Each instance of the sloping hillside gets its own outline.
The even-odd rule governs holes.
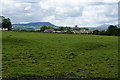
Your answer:
[[[32,23],[22,24],[13,24],[13,29],[25,29],[30,28],[39,29],[40,27],[40,26],[44,25],[48,26],[59,27],[49,22],[30,22]]]

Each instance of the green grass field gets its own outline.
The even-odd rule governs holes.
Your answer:
[[[105,36],[93,35],[63,34],[54,34],[44,33],[24,32],[3,32],[3,38],[2,36],[3,43],[2,47],[3,51],[2,60],[3,58],[3,77],[10,77],[35,76],[39,77],[54,76],[81,76],[92,77],[111,78],[117,78],[118,76],[118,37],[114,36]]]

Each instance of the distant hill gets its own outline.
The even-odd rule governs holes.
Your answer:
[[[30,22],[32,23],[20,24],[13,24],[13,29],[40,29],[40,26],[44,25],[49,26],[58,27],[60,26],[57,26],[49,22]],[[95,27],[85,27],[88,28],[91,30],[105,30],[109,28],[107,27],[111,24],[105,24]],[[118,26],[117,24],[116,26]],[[119,25],[120,27],[120,24]]]
[[[13,24],[13,29],[26,29],[30,28],[39,29],[41,25],[42,26],[44,25],[48,26],[58,27],[60,26],[57,26],[49,22],[30,22],[32,23],[22,24]]]
[[[92,30],[104,30],[108,29],[109,25],[110,24],[105,24],[95,27],[86,27]]]
[[[30,22],[32,23],[22,24],[14,24],[12,25],[24,26],[40,26],[44,25],[48,26],[59,27],[49,22]]]

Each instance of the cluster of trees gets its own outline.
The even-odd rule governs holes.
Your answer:
[[[12,25],[10,19],[11,18],[5,18],[4,16],[0,16],[0,20],[1,18],[0,22],[1,28],[7,28],[8,30],[12,30]]]
[[[101,30],[103,31],[98,30],[94,30],[93,33],[93,34],[98,35],[111,35],[120,36],[120,28],[116,27],[118,26],[110,25],[107,30]],[[84,29],[85,30],[90,30],[88,28],[84,28],[74,27],[73,28],[69,27],[60,27],[56,28],[51,26],[46,26],[44,25],[40,27],[40,30],[41,32],[47,29],[52,29],[56,31],[64,31],[71,32],[73,30],[80,30]],[[7,28],[8,30],[12,30],[12,25],[10,19],[11,18],[5,18],[4,16],[0,16],[0,24],[1,26],[0,27],[3,28]]]
[[[66,31],[79,30],[83,30],[81,29],[90,30],[87,28],[83,28],[75,27],[71,28],[73,27],[61,27],[55,28],[50,26],[46,26],[44,25],[40,27],[40,31],[44,31],[46,29],[54,29],[56,31]]]
[[[61,27],[55,28],[51,26],[46,26],[44,25],[40,27],[40,31],[43,31],[47,29],[52,29],[56,31],[62,31],[67,30],[71,30],[71,27]]]
[[[70,27],[59,27],[54,30],[56,31],[71,31],[73,29]]]
[[[50,26],[48,26],[44,25],[40,27],[40,31],[43,31],[47,29],[54,29],[54,27]]]
[[[118,26],[110,25],[107,30],[94,30],[92,34],[97,35],[111,35],[120,36],[120,28],[116,27]],[[50,26],[46,26],[44,25],[40,27],[40,31],[43,31],[47,29],[52,29],[56,31],[64,31],[71,32],[73,30],[84,30],[82,29],[86,30],[90,30],[87,28],[83,28],[75,27],[71,28],[73,27],[61,27],[55,28]]]
[[[95,30],[94,29],[93,34],[98,35],[111,35],[120,36],[120,28],[116,27],[118,26],[110,25],[107,30],[101,30],[103,31]]]
[[[73,30],[84,30],[82,29],[86,30],[90,30],[87,28],[85,28],[73,27]]]

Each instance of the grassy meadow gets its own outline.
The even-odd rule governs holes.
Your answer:
[[[3,76],[4,77],[14,77],[33,76],[39,77],[54,76],[60,76],[58,77],[67,76],[81,76],[92,77],[111,78],[117,78],[118,76],[118,37],[114,36],[110,36],[90,35],[70,34],[57,34],[51,33],[25,32],[15,32],[5,31],[1,34],[3,34],[2,39],[3,43],[2,46],[3,52],[2,56]]]

